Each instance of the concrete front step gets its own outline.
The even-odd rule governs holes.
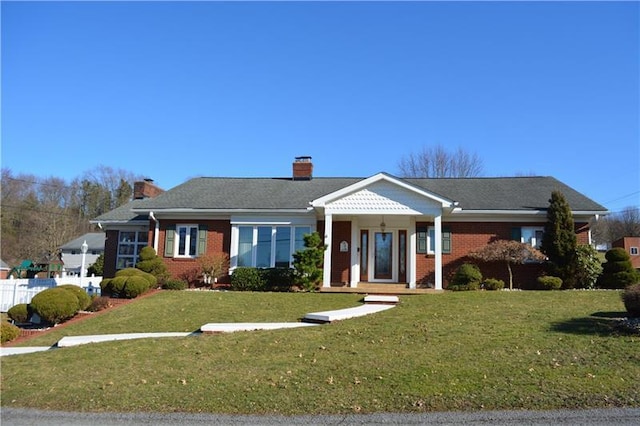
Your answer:
[[[310,313],[306,314],[303,318],[303,321],[306,321],[320,323],[327,323],[335,321],[358,317],[387,310],[392,308],[396,305],[382,304],[366,304],[357,307],[338,310]]]

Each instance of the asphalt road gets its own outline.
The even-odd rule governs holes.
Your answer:
[[[531,411],[445,412],[420,414],[405,414],[383,413],[378,414],[301,416],[288,417],[282,416],[260,416],[170,413],[172,414],[146,413],[73,413],[7,408],[3,407],[0,416],[2,426],[25,426],[29,425],[66,426],[95,425],[110,426],[169,425],[187,426],[216,425],[379,425],[520,425],[528,426],[547,425],[603,425],[640,426],[640,408],[575,410]]]

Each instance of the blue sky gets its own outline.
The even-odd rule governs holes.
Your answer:
[[[486,177],[522,174],[552,175],[614,211],[640,203],[640,2],[141,2],[1,2],[2,115],[2,166],[18,172],[71,180],[102,164],[151,177],[166,190],[194,176],[289,176],[294,156],[312,155],[315,176],[370,176],[382,170],[396,175],[401,157],[436,144],[477,153],[483,160]]]

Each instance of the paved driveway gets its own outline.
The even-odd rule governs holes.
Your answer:
[[[549,425],[607,425],[636,426],[640,425],[640,408],[624,409],[572,410],[536,411],[495,411],[462,413],[458,412],[448,412],[421,414],[394,414],[388,413],[356,415],[296,416],[292,417],[274,416],[238,416],[203,414],[185,414],[175,413],[167,414],[145,413],[122,414],[114,413],[69,413],[7,408],[3,407],[1,413],[1,422],[3,426],[25,426],[29,425],[70,426],[102,425],[106,426],[177,425],[189,426],[218,424],[223,425],[376,425],[505,425],[524,425],[528,426]]]

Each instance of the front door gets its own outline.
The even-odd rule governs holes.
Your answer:
[[[374,232],[374,279],[391,280],[393,271],[393,233],[389,232]]]

